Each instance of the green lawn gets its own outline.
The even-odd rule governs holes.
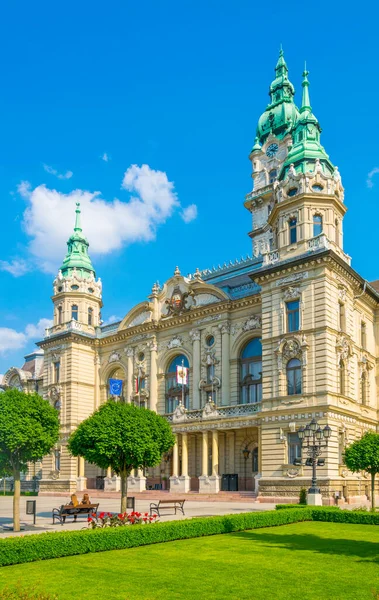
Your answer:
[[[0,589],[12,582],[22,581],[29,587],[34,585],[45,591],[58,593],[59,600],[140,600],[171,599],[199,600],[208,599],[265,600],[304,599],[321,600],[373,600],[372,590],[379,590],[379,526],[309,522],[296,524],[160,544],[125,550],[70,557],[8,567],[0,568]]]

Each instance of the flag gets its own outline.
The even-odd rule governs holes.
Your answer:
[[[109,379],[109,387],[110,395],[115,396],[121,396],[122,392],[123,380],[115,379]]]
[[[183,366],[177,366],[176,371],[176,380],[179,385],[187,385],[188,381],[188,368]]]
[[[135,388],[135,393],[138,394],[139,392],[139,378],[138,376],[135,380],[136,390]]]

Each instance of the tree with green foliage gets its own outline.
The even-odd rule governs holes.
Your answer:
[[[371,474],[371,508],[373,512],[375,509],[375,477],[379,472],[379,434],[372,432],[367,432],[361,439],[354,442],[345,449],[344,456],[345,463],[349,470],[353,472],[366,471]]]
[[[57,411],[44,399],[36,393],[27,394],[16,389],[9,389],[0,394],[0,472],[4,474],[13,475],[14,481],[13,510],[13,525],[14,531],[20,531],[20,490],[21,486],[20,479],[21,473],[27,470],[28,463],[42,460],[52,449],[59,439],[59,433],[60,425]]]
[[[104,404],[91,416],[81,423],[69,438],[68,449],[72,455],[84,457],[86,461],[105,470],[109,467],[121,478],[121,513],[126,512],[127,496],[127,479],[133,469],[153,467],[159,464],[164,453],[169,451],[176,441],[168,423],[163,417],[148,409],[125,403],[109,400]]]

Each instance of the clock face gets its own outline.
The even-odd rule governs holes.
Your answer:
[[[279,144],[273,143],[271,144],[270,144],[266,151],[266,155],[270,158],[272,158],[277,152],[279,148],[278,145]]]

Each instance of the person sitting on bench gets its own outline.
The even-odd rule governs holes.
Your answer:
[[[71,500],[68,504],[68,506],[70,506],[77,507],[79,504],[78,498],[77,498],[76,494],[72,494],[71,496]]]
[[[83,497],[80,503],[80,505],[91,505],[91,502],[88,493],[84,493]]]

